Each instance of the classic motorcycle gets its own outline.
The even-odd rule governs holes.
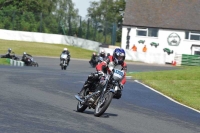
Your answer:
[[[26,61],[22,60],[23,61],[25,66],[31,66],[38,67],[39,65],[33,58],[32,56],[27,56],[25,60]]]
[[[77,112],[84,112],[88,106],[89,109],[93,108],[94,110],[94,116],[99,117],[106,111],[109,106],[111,102],[113,97],[115,97],[115,94],[116,96],[118,91],[122,92],[121,91],[120,81],[123,79],[124,73],[125,72],[117,67],[113,68],[112,66],[110,70],[112,70],[110,74],[101,74],[100,77],[100,81],[96,81],[98,82],[96,84],[95,82],[91,88],[93,89],[90,89],[88,88],[83,91],[83,94],[84,98],[80,98],[80,96],[79,95],[75,95],[75,97],[78,101],[77,108]],[[94,91],[91,91],[92,90]]]
[[[67,53],[62,53],[60,57],[61,59],[61,63],[60,64],[62,71],[64,69],[65,71],[67,67],[69,62],[68,61],[69,55],[65,54]]]
[[[15,60],[19,60],[18,56],[17,58],[14,52],[12,52],[12,55],[8,54],[0,56],[2,57],[0,58],[7,58]]]

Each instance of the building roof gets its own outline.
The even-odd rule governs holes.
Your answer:
[[[138,26],[145,27],[152,27],[172,29],[185,30],[189,30],[200,31],[200,0],[126,0],[126,7],[124,17],[123,25],[126,26],[135,26],[140,27]]]

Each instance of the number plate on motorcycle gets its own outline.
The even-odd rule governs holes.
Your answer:
[[[112,76],[116,77],[121,78],[119,79],[123,78],[124,74],[124,72],[120,70],[115,69],[114,71],[114,75]]]

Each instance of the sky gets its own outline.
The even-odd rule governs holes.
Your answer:
[[[73,0],[71,1],[75,4],[75,8],[78,9],[79,9],[79,15],[83,17],[86,17],[87,13],[87,8],[90,7],[90,2],[94,1],[98,1],[97,2],[101,0]]]

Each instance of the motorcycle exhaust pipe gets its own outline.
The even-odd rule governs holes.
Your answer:
[[[83,100],[78,96],[80,95],[75,95],[75,98],[82,103],[85,101]]]
[[[75,98],[79,101],[84,104],[85,102],[86,101],[95,95],[98,95],[96,94],[100,93],[100,91],[96,91],[98,92],[95,92],[87,97],[85,98],[87,99],[83,100],[78,96],[80,95],[75,95]]]

